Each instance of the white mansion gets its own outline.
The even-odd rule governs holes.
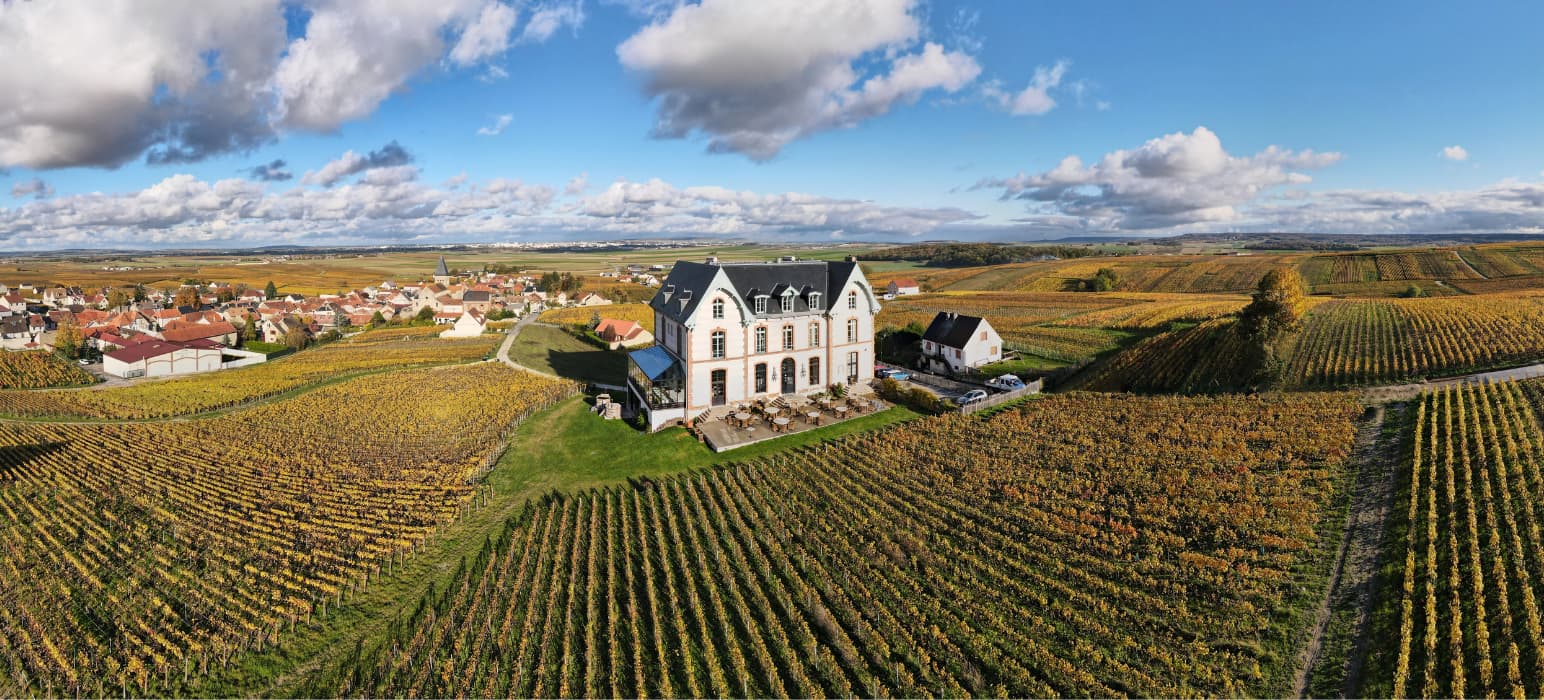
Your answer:
[[[713,407],[759,397],[818,391],[837,383],[866,387],[874,373],[874,320],[880,305],[854,257],[842,262],[800,261],[790,258],[764,263],[721,263],[710,257],[706,263],[678,261],[649,305],[654,309],[657,345],[630,353],[628,390],[652,431],[672,421],[693,417]]]

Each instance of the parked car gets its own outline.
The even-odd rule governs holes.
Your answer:
[[[955,403],[960,406],[965,406],[985,400],[988,396],[986,390],[976,389],[964,393],[955,398]]]
[[[1004,374],[986,382],[988,387],[1002,391],[1016,391],[1025,387],[1025,383],[1015,375],[1009,374]]]
[[[897,381],[907,381],[911,378],[909,372],[901,369],[887,367],[876,370],[875,375],[882,379],[891,379]]]
[[[88,366],[94,363],[92,360],[85,358],[80,358],[78,361],[79,364],[83,366]]]

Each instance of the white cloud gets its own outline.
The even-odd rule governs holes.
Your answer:
[[[502,134],[505,129],[512,123],[512,114],[502,114],[497,116],[494,123],[488,126],[480,127],[477,131],[477,135],[490,136],[496,136]]]
[[[11,189],[11,197],[16,198],[32,197],[36,199],[45,199],[53,196],[55,189],[41,178],[34,178],[15,183]]]
[[[338,158],[329,162],[317,171],[309,171],[302,179],[303,184],[330,187],[343,178],[355,174],[381,168],[390,168],[407,165],[415,159],[395,141],[391,141],[382,148],[362,156],[350,150]]]
[[[92,193],[29,202],[13,208],[0,208],[0,249],[122,246],[265,245],[280,243],[378,243],[398,240],[451,241],[503,240],[533,233],[612,237],[690,235],[826,236],[835,231],[853,234],[922,234],[947,224],[973,220],[974,214],[957,209],[904,207],[799,193],[763,194],[709,186],[680,188],[658,180],[613,183],[603,191],[557,207],[557,192],[550,186],[503,178],[473,184],[461,179],[442,188],[421,183],[416,167],[401,165],[366,169],[359,181],[328,188],[296,187],[272,191],[267,184],[241,179],[207,182],[186,174],[174,175],[140,191],[115,194]]]
[[[913,0],[768,0],[757,2],[706,0],[700,4],[679,5],[623,42],[616,51],[624,66],[643,75],[647,93],[658,100],[657,137],[682,138],[694,133],[707,135],[711,152],[739,152],[759,161],[774,157],[787,143],[820,131],[848,127],[888,111],[895,103],[912,101],[928,90],[957,91],[975,79],[981,70],[972,56],[931,43],[913,52],[922,32]]]
[[[206,4],[193,13],[179,4],[102,0],[98,2],[0,2],[0,95],[11,97],[0,111],[0,167],[58,168],[79,165],[117,166],[151,149],[153,160],[171,162],[194,160],[214,152],[250,149],[271,137],[259,100],[284,44],[284,23],[278,0],[227,0]]]
[[[1203,126],[1190,133],[1175,133],[1152,139],[1136,149],[1113,151],[1091,166],[1070,155],[1052,169],[1041,173],[980,181],[976,187],[1001,188],[1003,197],[1029,201],[1033,215],[1073,216],[1088,228],[1131,230],[1155,230],[1204,223],[1239,221],[1240,209],[1277,187],[1311,183],[1311,177],[1299,171],[1327,167],[1342,159],[1339,153],[1294,152],[1271,146],[1252,156],[1235,157],[1226,152],[1217,136]]]
[[[570,0],[565,2],[555,2],[537,6],[532,12],[520,37],[521,43],[543,43],[560,29],[566,27],[575,31],[583,24],[585,17],[581,0]]]
[[[589,187],[588,177],[587,173],[582,173],[569,180],[564,189],[564,194],[570,196],[575,196],[583,194]]]
[[[1016,93],[1004,92],[998,84],[988,84],[982,92],[992,101],[1015,116],[1038,116],[1048,113],[1058,105],[1049,92],[1060,85],[1070,65],[1070,61],[1060,59],[1052,66],[1038,66],[1028,86]],[[1087,85],[1080,82],[1073,87],[1080,98]]]
[[[1451,145],[1443,148],[1440,154],[1443,158],[1454,161],[1465,161],[1469,159],[1469,154],[1466,149],[1458,145]]]
[[[492,2],[483,6],[477,18],[463,32],[447,58],[454,64],[460,66],[474,65],[488,58],[501,54],[508,48],[510,35],[517,21],[518,13],[513,7],[497,2]]]
[[[192,12],[184,4],[145,0],[101,0],[93,2],[0,2],[0,95],[25,96],[0,109],[0,167],[57,168],[79,166],[115,167],[143,155],[152,163],[188,163],[223,153],[249,151],[274,139],[284,129],[328,131],[368,115],[430,66],[500,68],[490,63],[508,50],[518,15],[513,5],[497,0],[294,0],[292,4],[310,13],[300,36],[289,39],[283,0],[223,0],[201,4]],[[522,41],[583,20],[576,6],[566,14],[559,13],[521,35]]]

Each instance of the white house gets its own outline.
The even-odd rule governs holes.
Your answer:
[[[577,301],[576,305],[582,307],[606,305],[612,304],[611,301],[593,292],[584,295]]]
[[[891,281],[888,286],[888,293],[895,296],[913,295],[921,293],[920,287],[916,280],[908,278],[898,278]]]
[[[124,378],[169,376],[216,370],[222,367],[222,354],[220,349],[212,344],[159,341],[148,341],[103,354],[103,371],[108,374]]]
[[[655,312],[656,346],[629,353],[629,392],[633,403],[647,418],[651,430],[673,421],[689,419],[708,409],[754,398],[819,391],[840,382],[864,391],[874,374],[874,320],[880,305],[854,257],[842,262],[807,262],[792,260],[762,263],[721,263],[710,257],[706,263],[678,261],[650,303]]]
[[[482,334],[486,326],[483,314],[479,311],[474,309],[461,314],[449,328],[438,335],[443,338],[456,338],[475,337]]]
[[[922,337],[922,360],[930,370],[957,372],[1002,360],[1002,340],[989,322],[982,318],[941,311],[935,317]]]

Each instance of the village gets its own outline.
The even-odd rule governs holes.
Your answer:
[[[50,350],[78,358],[82,365],[113,378],[163,377],[234,368],[262,362],[269,356],[301,349],[318,340],[389,323],[417,322],[443,326],[442,337],[474,337],[483,333],[490,322],[567,306],[604,306],[613,302],[597,293],[545,289],[539,277],[466,271],[453,273],[442,258],[428,280],[400,284],[390,280],[345,293],[310,296],[279,293],[270,282],[265,289],[216,281],[162,289],[144,288],[86,290],[79,287],[48,286],[24,282],[0,283],[0,350]],[[657,287],[658,278],[641,269],[607,273],[621,282]]]

